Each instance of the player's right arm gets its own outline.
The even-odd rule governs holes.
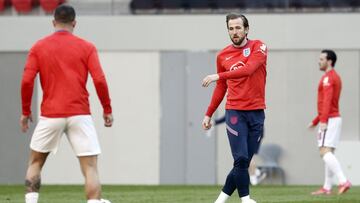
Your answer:
[[[31,110],[31,101],[33,93],[34,85],[34,81],[36,76],[39,71],[39,67],[38,60],[36,54],[34,46],[29,52],[27,60],[25,64],[25,66],[22,78],[21,85],[21,92],[22,110],[22,114],[20,118],[20,125],[22,132],[26,132],[29,127],[28,124],[29,121],[32,121]]]
[[[309,123],[307,127],[309,129],[314,129],[316,127],[317,123],[315,124],[314,125],[314,121],[313,121]],[[316,118],[315,117],[315,119],[316,119]]]
[[[25,66],[21,83],[21,89],[22,109],[22,114],[25,116],[29,116],[31,113],[31,109],[30,109],[33,92],[34,84],[34,80],[39,70],[38,66],[38,62],[36,54],[34,50],[34,48],[32,48],[29,53],[28,56]]]
[[[217,80],[215,88],[213,92],[212,98],[209,106],[206,113],[202,123],[203,129],[207,130],[211,128],[211,118],[213,114],[216,110],[222,101],[226,93],[227,89],[227,87],[226,80]],[[221,64],[220,56],[218,54],[217,61],[217,72],[218,74],[225,71],[225,70]]]
[[[315,125],[316,127],[319,122],[320,121],[319,116],[316,116],[309,125],[308,127],[311,128],[315,127]]]

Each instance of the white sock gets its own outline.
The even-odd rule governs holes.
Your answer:
[[[86,202],[88,203],[101,203],[101,201],[96,199],[91,199]]]
[[[25,202],[28,203],[36,203],[38,202],[39,194],[40,193],[35,192],[31,192],[26,194],[25,195]]]
[[[340,164],[334,154],[330,152],[327,152],[323,157],[323,159],[326,165],[328,165],[328,166],[332,172],[336,175],[338,179],[340,184],[342,184],[346,182],[347,180],[343,172]]]
[[[225,193],[222,191],[221,192],[218,197],[216,201],[213,203],[225,203],[226,201],[230,196]]]
[[[250,181],[251,185],[257,185],[258,184],[258,180],[257,175],[250,175],[252,176],[248,176],[250,177]]]
[[[100,202],[103,203],[112,203],[108,200],[106,199],[101,199]]]
[[[257,167],[255,170],[255,176],[260,176],[261,174],[261,169],[260,171]]]
[[[325,166],[325,179],[323,187],[324,189],[331,190],[332,188],[332,181],[334,174],[330,169],[328,165],[326,163]]]
[[[247,196],[241,197],[242,202],[244,202],[250,200],[250,196],[248,194]]]

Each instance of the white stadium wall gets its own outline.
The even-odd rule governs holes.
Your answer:
[[[167,50],[218,50],[229,43],[226,28],[224,15],[147,15],[143,16],[79,16],[76,30],[77,34],[95,43],[100,50],[112,51]],[[358,36],[359,30],[355,25],[360,18],[360,14],[338,14],[333,14],[252,14],[247,15],[250,23],[250,37],[262,39],[268,45],[271,50],[314,50],[330,47],[334,49],[359,49],[360,43]],[[14,17],[3,15],[0,19],[0,26],[7,29],[1,29],[0,50],[5,51],[21,51],[26,50],[40,37],[46,35],[52,31],[51,17],[18,16]]]
[[[229,43],[223,15],[190,15],[184,16],[168,15],[158,16],[79,16],[76,34],[91,41],[98,47],[102,64],[108,80],[114,109],[115,123],[113,128],[107,129],[103,127],[101,108],[96,96],[92,83],[89,83],[93,116],[97,127],[103,153],[100,157],[100,170],[102,182],[110,184],[160,184],[160,121],[162,110],[160,100],[161,95],[160,88],[161,52],[172,51],[217,51]],[[338,63],[336,67],[343,79],[343,90],[341,102],[341,110],[343,118],[343,139],[339,151],[339,159],[344,163],[344,169],[355,184],[360,184],[360,174],[353,172],[360,170],[359,160],[350,158],[359,153],[359,125],[360,111],[359,107],[360,47],[359,28],[354,26],[360,19],[360,14],[253,14],[248,16],[250,23],[250,38],[260,38],[269,46],[267,92],[266,131],[264,143],[277,143],[283,148],[284,154],[279,163],[285,170],[287,184],[321,184],[323,171],[322,161],[318,156],[314,132],[307,131],[306,126],[315,115],[317,84],[321,74],[317,66],[317,60],[320,50],[324,48],[334,49],[338,54]],[[26,52],[37,39],[52,32],[51,17],[5,17],[0,17],[0,27],[5,28],[0,30],[0,55],[4,52]],[[44,170],[43,183],[81,183],[82,180],[77,162],[65,139],[57,155],[51,157]],[[217,164],[216,172],[218,184],[222,184],[232,163],[224,128],[220,126],[217,130],[216,154]],[[219,107],[218,115],[223,115],[223,107]]]

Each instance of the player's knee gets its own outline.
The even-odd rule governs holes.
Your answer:
[[[29,165],[33,166],[37,166],[41,168],[44,164],[47,158],[48,154],[49,153],[44,153],[32,152],[30,157],[29,160]]]
[[[248,169],[249,167],[250,161],[249,159],[244,157],[239,157],[241,158],[236,159],[234,163],[234,167],[242,169]]]
[[[329,153],[333,152],[332,148],[325,147],[321,147],[319,151],[320,153],[320,155],[322,158],[325,154],[331,152]]]

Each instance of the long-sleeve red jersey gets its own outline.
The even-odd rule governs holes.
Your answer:
[[[235,47],[232,45],[225,47],[217,56],[217,72],[219,76],[219,79],[214,90],[211,102],[207,110],[206,115],[211,117],[221,102],[227,91],[227,96],[226,109],[243,110],[251,110],[264,109],[266,108],[265,101],[265,88],[266,78],[267,48],[265,44],[259,40],[248,40],[247,44],[240,48]]]
[[[89,94],[86,87],[89,72],[91,74],[97,93],[103,107],[105,113],[111,113],[112,111],[108,88],[104,73],[100,65],[96,49],[94,45],[66,31],[58,31],[40,40],[31,48],[25,66],[21,86],[22,110],[23,115],[28,115],[32,113],[30,109],[35,77],[39,72],[41,85],[43,92],[43,96],[41,106],[41,115],[48,117],[65,117],[77,115],[85,115],[90,114],[89,99],[88,101]]]
[[[319,122],[327,123],[329,118],[333,117],[337,117],[340,116],[339,109],[339,101],[342,85],[340,76],[337,73],[334,69],[331,69],[331,70],[325,73],[322,77],[319,83],[318,88],[317,107],[318,111],[318,115],[314,118],[313,123],[313,125],[317,125]]]

